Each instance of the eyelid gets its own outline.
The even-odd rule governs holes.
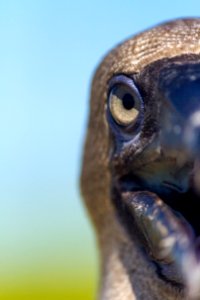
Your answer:
[[[138,88],[134,80],[133,75],[136,75],[134,74],[130,75],[118,74],[120,75],[116,75],[109,80],[108,85],[108,89],[107,98],[108,100],[111,91],[114,87],[115,86],[119,84],[119,85],[121,84],[126,86],[131,89],[132,93],[134,93],[137,98],[141,101],[141,107],[142,111],[144,109],[144,105],[142,97]]]
[[[127,75],[119,74],[120,75],[116,75],[109,80],[108,83],[108,95],[109,95],[111,90],[112,90],[115,85],[120,84],[124,84],[132,89],[137,93],[140,94],[139,91],[136,86],[134,80],[131,76]]]
[[[114,135],[119,137],[119,142],[126,141],[128,141],[137,135],[138,137],[139,132],[140,132],[144,122],[144,103],[142,97],[138,88],[134,81],[134,79],[130,77],[132,76],[120,75],[116,75],[108,82],[108,86],[107,105],[106,114],[108,123],[111,130],[114,134]],[[128,125],[118,124],[111,114],[109,106],[109,98],[111,91],[118,85],[122,85],[124,86],[132,92],[130,93],[136,96],[137,102],[138,103],[136,107],[139,111],[139,113],[135,121],[134,121]]]

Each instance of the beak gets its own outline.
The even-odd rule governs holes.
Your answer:
[[[200,64],[191,63],[176,67],[170,72],[161,73],[159,84],[159,101],[160,105],[159,110],[159,133],[157,138],[162,150],[162,156],[160,156],[157,165],[151,162],[136,174],[135,168],[134,171],[137,176],[141,176],[143,183],[138,190],[133,188],[128,191],[122,192],[123,201],[127,206],[132,216],[137,227],[144,239],[149,254],[159,265],[167,278],[180,283],[185,287],[188,299],[200,299],[200,264],[199,237],[195,236],[195,230],[193,223],[199,226],[200,204]],[[188,184],[185,190],[183,189],[175,193],[167,194],[164,192],[163,183],[166,183],[163,178],[172,178],[171,174],[173,174],[173,180],[179,183],[185,181],[181,178],[188,178]],[[169,157],[174,159],[174,164],[167,165],[166,161]],[[189,163],[191,167],[183,172],[184,166]],[[162,177],[160,171],[161,167],[165,168]],[[153,188],[156,182],[158,188]],[[192,176],[193,182],[189,182]],[[169,189],[173,188],[172,183]],[[197,207],[193,206],[194,202]]]
[[[193,160],[199,157],[200,151],[200,64],[187,64],[173,70],[173,75],[170,79],[165,78],[161,80],[160,88],[162,101],[160,119],[161,129],[160,140],[163,148],[170,153],[178,152],[184,154],[186,159],[191,159]]]

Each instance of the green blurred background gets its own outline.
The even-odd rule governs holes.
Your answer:
[[[199,11],[200,5],[199,0],[183,1],[135,1],[131,0],[71,1],[65,0],[50,1],[0,0],[0,7],[0,136],[1,140],[0,149],[0,273],[0,299],[41,300],[67,300],[94,300],[98,279],[98,262],[94,236],[80,198],[78,184],[84,135],[87,120],[89,87],[93,71],[102,56],[117,43],[135,33],[162,21],[182,16],[194,16]]]

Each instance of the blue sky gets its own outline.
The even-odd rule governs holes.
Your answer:
[[[183,1],[179,0],[169,1],[136,1],[132,0],[70,1],[44,1],[17,1],[1,0],[0,5],[0,80],[1,84],[0,93],[0,135],[1,139],[0,156],[0,189],[1,193],[0,206],[0,246],[1,256],[0,261],[6,265],[8,259],[14,264],[19,257],[31,261],[36,254],[48,250],[49,256],[53,255],[51,248],[55,243],[62,249],[74,252],[79,257],[78,244],[83,247],[83,255],[87,256],[88,248],[95,255],[92,235],[81,204],[78,188],[78,178],[80,170],[80,161],[87,118],[90,83],[95,68],[100,60],[109,49],[126,38],[153,25],[163,21],[179,17],[200,15],[200,0]],[[24,252],[25,258],[21,256]]]

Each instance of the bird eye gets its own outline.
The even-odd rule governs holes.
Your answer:
[[[117,85],[111,89],[111,91],[109,95],[109,109],[111,114],[113,118],[118,124],[123,126],[127,126],[134,123],[136,120],[139,114],[140,110],[140,102],[136,95],[134,93],[129,86],[121,85],[123,84],[119,84]]]

